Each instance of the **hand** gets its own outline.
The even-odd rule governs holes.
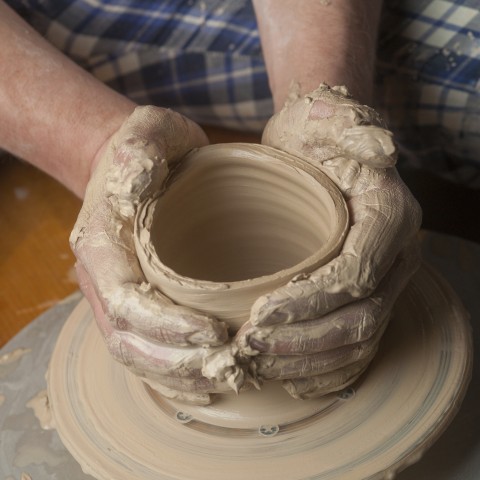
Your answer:
[[[136,256],[133,237],[134,220],[137,207],[143,199],[159,191],[172,165],[193,148],[201,146],[208,142],[201,128],[184,117],[169,110],[153,107],[138,107],[98,153],[94,172],[86,190],[85,200],[70,239],[72,248],[77,258],[77,272],[82,290],[92,306],[96,321],[114,358],[125,365],[136,374],[143,377],[162,394],[188,402],[204,404],[211,402],[210,393],[223,392],[238,388],[242,381],[242,372],[235,365],[231,344],[226,343],[228,339],[226,326],[212,317],[175,304],[147,283]],[[223,369],[211,375],[207,365],[222,351]]]
[[[250,320],[236,336],[242,352],[252,356],[252,370],[259,380],[284,380],[284,386],[291,395],[298,398],[312,398],[341,389],[360,376],[374,356],[388,321],[393,304],[419,264],[416,235],[420,227],[421,215],[419,206],[394,169],[396,152],[391,133],[385,129],[375,111],[351,99],[344,88],[321,85],[318,89],[302,98],[293,94],[282,111],[272,117],[265,129],[262,142],[306,160],[328,175],[340,189],[347,201],[351,227],[339,256],[309,275],[295,278],[286,285],[258,299],[252,308]]]

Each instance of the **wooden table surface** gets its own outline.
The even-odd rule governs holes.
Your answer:
[[[31,321],[61,300],[78,289],[74,268],[75,259],[69,247],[68,239],[82,202],[56,181],[30,165],[4,155],[0,159],[0,347]],[[259,136],[252,134],[246,134],[218,129],[206,128],[212,143],[239,141],[248,142],[259,142]]]

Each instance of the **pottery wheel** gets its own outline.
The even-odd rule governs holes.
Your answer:
[[[251,478],[264,480],[393,478],[395,473],[417,460],[447,426],[459,407],[468,383],[471,365],[471,346],[470,329],[462,306],[446,282],[425,265],[417,274],[400,299],[378,355],[364,377],[352,388],[319,400],[294,401],[275,383],[260,393],[248,392],[237,397],[228,395],[211,407],[191,407],[162,399],[140,380],[111,359],[97,330],[87,303],[83,300],[72,314],[62,331],[53,354],[49,374],[49,396],[58,430],[63,442],[85,471],[100,479],[197,479],[202,480]]]

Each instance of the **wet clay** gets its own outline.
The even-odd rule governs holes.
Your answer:
[[[42,390],[26,404],[27,407],[32,409],[35,415],[38,420],[40,425],[43,429],[47,430],[55,428],[53,421],[52,414],[46,389]]]
[[[263,145],[233,143],[207,146],[196,150],[185,157],[171,174],[159,196],[146,200],[140,207],[135,226],[135,245],[142,269],[148,281],[176,303],[210,314],[225,322],[235,331],[248,319],[251,306],[258,297],[283,285],[297,275],[311,272],[336,256],[339,252],[348,228],[348,214],[345,201],[333,182],[306,162],[283,152]]]
[[[224,479],[226,469],[231,480],[301,480],[313,478],[353,480],[394,478],[395,474],[418,459],[443,431],[457,412],[470,377],[472,356],[471,335],[466,313],[458,299],[446,282],[428,267],[423,266],[402,294],[396,305],[389,328],[367,375],[346,390],[314,400],[295,402],[275,383],[260,392],[244,392],[236,402],[233,396],[225,396],[212,407],[191,407],[162,398],[138,378],[111,358],[96,327],[88,304],[84,299],[70,317],[61,333],[52,356],[48,376],[48,393],[55,423],[64,444],[86,472],[99,479],[134,480],[160,479],[205,480]]]

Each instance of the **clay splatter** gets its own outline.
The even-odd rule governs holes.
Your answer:
[[[17,349],[10,352],[6,353],[1,356],[0,357],[0,365],[7,365],[13,363],[17,361],[27,353],[31,351],[30,349],[18,348]]]
[[[46,390],[42,390],[26,404],[27,407],[33,409],[34,413],[40,424],[43,429],[48,430],[54,428],[54,424],[52,414],[48,397]]]

